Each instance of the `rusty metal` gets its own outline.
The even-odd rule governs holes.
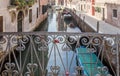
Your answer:
[[[108,63],[108,64],[102,67],[93,68],[97,70],[98,70],[98,74],[95,75],[98,75],[107,76],[102,73],[108,73],[108,76],[119,76],[120,72],[119,65],[119,51],[120,39],[120,35],[118,34],[107,34],[87,33],[77,33],[57,32],[24,32],[18,33],[14,32],[10,33],[9,32],[7,33],[0,33],[1,38],[0,39],[0,51],[4,52],[4,54],[0,59],[0,76],[37,76],[47,76],[49,72],[48,71],[49,68],[51,72],[50,72],[52,76],[65,76],[65,73],[68,72],[71,74],[70,71],[71,69],[75,69],[74,74],[76,73],[76,75],[79,74],[78,71],[81,70],[81,66],[77,66],[75,65],[73,66],[77,68],[71,68],[71,65],[74,63],[78,63],[73,61],[75,54],[77,54],[76,49],[84,45],[85,48],[89,49],[87,53],[87,54],[96,53],[96,56],[102,61],[100,62],[104,62]],[[95,63],[92,62],[83,64],[89,64],[93,65],[98,63],[97,62]],[[71,51],[75,53],[70,57],[69,56],[69,52],[71,52]],[[49,64],[51,56],[52,58],[53,56],[53,62]],[[60,53],[64,53],[66,60],[65,62],[63,56],[63,55]],[[58,63],[61,63],[61,65],[58,65]],[[92,74],[88,76],[94,76]],[[70,37],[70,40],[67,39]],[[60,70],[63,69],[62,71]],[[76,72],[77,70],[77,74]],[[111,72],[112,70],[112,74]]]

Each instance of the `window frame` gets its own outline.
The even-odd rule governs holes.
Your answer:
[[[118,18],[118,10],[116,9],[112,9],[112,17],[116,19]]]

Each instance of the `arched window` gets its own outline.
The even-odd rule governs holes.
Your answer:
[[[28,9],[25,9],[25,16],[28,16]]]
[[[24,16],[24,14],[21,10],[18,14],[17,19],[18,25],[17,23],[17,28],[18,32],[22,32],[22,28]]]
[[[33,22],[32,21],[32,9],[30,9],[29,12],[29,23]]]
[[[11,13],[11,22],[14,22],[16,18],[16,14],[13,10]]]

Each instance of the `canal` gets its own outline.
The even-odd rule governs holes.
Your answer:
[[[58,46],[57,44],[58,49],[56,52],[56,59],[54,53],[55,52],[50,52],[51,48],[52,48],[53,44],[50,44],[48,45],[50,49],[49,50],[48,56],[49,55],[50,55],[50,59],[49,59],[47,67],[48,73],[48,74],[52,72],[51,71],[50,67],[53,66],[60,66],[59,76],[60,74],[60,76],[64,76],[66,72],[68,72],[69,70],[70,76],[74,76],[75,74],[75,67],[77,66],[76,63],[76,53],[71,50],[68,52],[69,51],[64,51],[60,49],[63,47],[63,44],[58,44]],[[35,29],[35,31],[40,31],[55,32],[62,32],[60,31],[64,32],[62,31],[67,32],[73,32],[71,31],[76,32],[81,32],[79,28],[76,26],[73,28],[72,29],[69,25],[71,22],[75,24],[72,19],[73,18],[64,19],[64,18],[61,13],[61,12],[53,10],[50,10],[49,14],[48,12],[48,17],[44,22],[40,24],[38,28]],[[52,50],[57,49],[57,48],[53,48]],[[55,60],[57,61],[55,64]]]

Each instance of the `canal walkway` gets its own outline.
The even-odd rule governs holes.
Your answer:
[[[89,15],[86,13],[81,13],[77,11],[76,13],[78,17],[79,16],[82,20],[84,17],[84,22],[85,22],[96,31],[97,31],[97,23],[99,20],[99,33],[110,34],[120,34],[120,29],[110,24],[105,22],[105,21],[100,20],[97,18],[93,16]]]

